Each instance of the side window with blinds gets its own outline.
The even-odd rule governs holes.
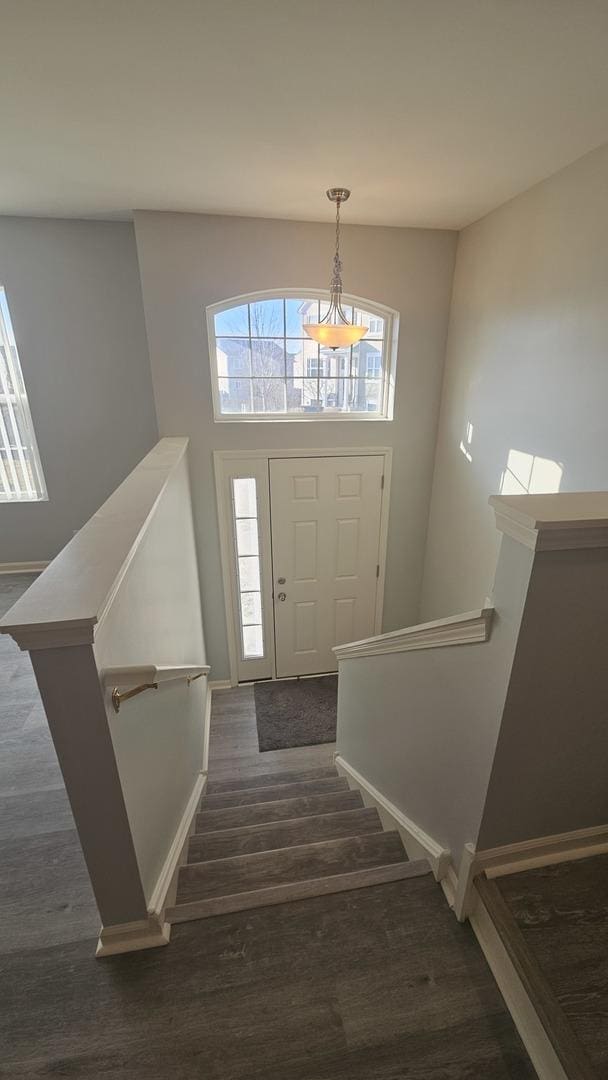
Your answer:
[[[0,502],[35,501],[47,499],[47,493],[30,411],[5,291],[0,285]]]

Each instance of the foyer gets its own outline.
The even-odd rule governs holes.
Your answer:
[[[110,1080],[188,1080],[199,1075],[215,1080],[320,1080],[442,1076],[451,1080],[474,1074],[499,1080],[527,1080],[535,1074],[470,927],[457,924],[431,876],[174,925],[170,947],[95,961],[94,947],[99,928],[97,910],[28,658],[8,638],[0,638],[3,666],[2,742],[6,749],[1,795],[3,833],[0,848],[2,867],[0,1029],[0,1076],[10,1079],[63,1075]],[[209,756],[209,783],[260,783],[260,778],[331,769],[333,745],[258,753],[252,688],[219,691],[214,695]],[[33,579],[0,577],[0,605],[8,608]]]

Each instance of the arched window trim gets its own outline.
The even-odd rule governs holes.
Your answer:
[[[215,324],[215,316],[229,309],[266,300],[304,298],[329,302],[329,293],[326,289],[310,288],[276,288],[237,295],[208,306],[206,310],[214,415],[215,422],[240,423],[246,422],[261,423],[278,422],[383,421],[392,420],[393,415],[398,339],[399,315],[396,310],[375,301],[352,294],[343,294],[343,304],[359,308],[372,316],[376,315],[384,320],[385,330],[383,339],[382,358],[383,381],[381,407],[377,413],[356,411],[344,412],[339,411],[262,413],[249,412],[226,414],[221,412]]]

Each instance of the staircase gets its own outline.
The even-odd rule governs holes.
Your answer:
[[[351,789],[333,766],[296,772],[273,773],[234,781],[211,781],[202,800],[189,845],[187,862],[180,867],[175,904],[166,911],[166,919],[173,923],[338,892],[422,875],[431,872],[426,860],[409,862],[398,831],[384,831],[376,808],[365,808],[360,793]]]

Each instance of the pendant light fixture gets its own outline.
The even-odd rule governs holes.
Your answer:
[[[341,304],[342,284],[341,272],[342,266],[339,247],[340,243],[340,207],[350,196],[350,190],[343,188],[330,188],[326,193],[329,200],[336,204],[336,218],[335,251],[333,261],[333,270],[330,287],[330,306],[326,315],[319,324],[304,324],[304,329],[309,336],[320,344],[333,349],[352,345],[358,342],[367,332],[367,327],[354,325],[348,321]]]

